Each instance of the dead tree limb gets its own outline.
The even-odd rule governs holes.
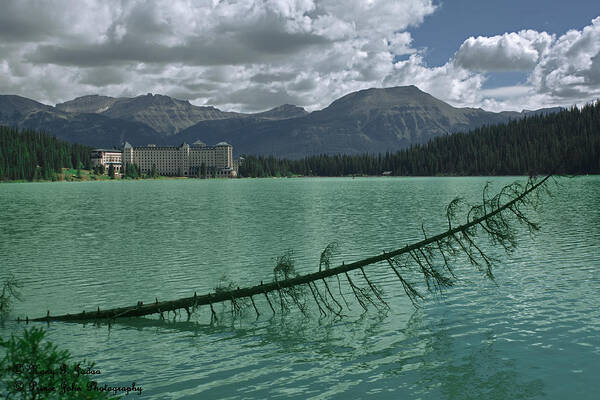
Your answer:
[[[316,282],[334,276],[344,274],[361,307],[368,309],[365,301],[377,306],[367,289],[356,286],[349,276],[348,272],[382,262],[387,262],[401,282],[406,293],[413,303],[423,296],[397,271],[400,264],[395,261],[399,256],[413,258],[412,272],[420,272],[431,290],[439,291],[452,285],[452,278],[443,274],[431,258],[436,247],[443,254],[446,269],[453,277],[448,258],[461,252],[466,255],[470,262],[480,267],[482,262],[486,265],[485,271],[488,278],[492,278],[490,260],[473,241],[478,227],[483,227],[491,242],[503,246],[505,250],[512,251],[516,245],[515,230],[509,218],[525,224],[531,232],[538,228],[524,213],[521,207],[525,205],[536,206],[539,197],[531,199],[527,197],[546,183],[551,175],[542,179],[529,182],[525,185],[517,183],[505,187],[495,196],[489,199],[484,192],[482,205],[472,207],[464,224],[458,226],[454,221],[459,200],[453,200],[445,210],[449,228],[444,232],[430,236],[425,235],[423,240],[392,251],[335,267],[329,267],[330,251],[323,255],[318,272],[301,275],[294,275],[291,253],[278,258],[274,280],[268,283],[242,288],[225,287],[205,295],[197,295],[170,301],[164,301],[125,307],[113,308],[84,313],[59,315],[49,314],[29,321],[83,321],[124,317],[136,317],[208,305],[211,309],[211,320],[218,320],[212,304],[228,301],[232,301],[232,311],[238,311],[237,299],[250,298],[254,295],[265,294],[271,310],[275,311],[267,294],[275,291],[279,293],[283,313],[287,310],[289,304],[287,298],[291,296],[296,304],[303,284],[309,287],[321,313],[325,313],[320,303],[333,310],[326,300],[321,295],[314,292],[313,286]],[[374,285],[367,279],[370,290],[380,302],[383,300]],[[506,203],[501,202],[508,197]]]

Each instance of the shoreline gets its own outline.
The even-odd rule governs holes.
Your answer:
[[[110,179],[107,175],[95,175],[94,178],[89,178],[84,179],[75,177],[70,177],[65,179],[47,180],[36,180],[32,181],[26,180],[0,180],[0,184],[19,183],[57,183],[66,182],[70,183],[93,182],[131,181],[149,181],[172,180],[199,180],[203,181],[216,180],[241,180],[264,179],[281,179],[322,178],[380,178],[384,179],[395,178],[465,178],[469,177],[476,178],[481,178],[485,177],[490,178],[515,177],[529,177],[525,175],[409,175],[401,175],[397,176],[393,175],[386,176],[376,175],[318,176],[302,176],[280,177],[248,177],[226,178],[203,178],[185,177],[161,176],[154,178],[138,178],[134,179],[128,178],[125,179],[117,178]],[[564,176],[600,176],[600,174],[581,174],[579,175],[561,175]],[[547,174],[540,174],[537,176],[542,176]]]

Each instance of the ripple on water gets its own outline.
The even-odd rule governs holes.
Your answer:
[[[50,324],[47,337],[80,357],[94,360],[108,383],[130,384],[133,380],[145,387],[145,399],[233,398],[407,398],[590,399],[600,360],[600,206],[600,178],[568,179],[537,217],[543,228],[532,241],[524,230],[519,231],[520,248],[511,256],[486,247],[498,259],[495,283],[487,281],[463,259],[454,266],[461,279],[440,298],[429,296],[417,311],[412,308],[394,274],[385,264],[369,267],[369,277],[384,290],[391,311],[361,315],[359,306],[352,301],[349,316],[341,320],[319,319],[317,310],[308,320],[297,312],[272,318],[264,299],[256,299],[264,313],[257,320],[252,313],[232,323],[228,307],[219,308],[220,324],[210,326],[210,311],[202,307],[192,321],[126,320],[112,326]],[[275,257],[293,248],[298,271],[307,273],[318,268],[320,251],[333,240],[341,243],[333,263],[348,262],[421,239],[421,222],[430,235],[445,224],[442,205],[459,195],[476,202],[488,178],[420,178],[416,179],[312,179],[277,180],[117,182],[97,184],[0,185],[0,249],[1,279],[10,271],[24,280],[23,302],[16,305],[16,314],[34,316],[47,309],[66,312],[184,296],[213,290],[223,276],[241,286],[271,279]],[[3,336],[22,328],[11,323],[0,329]],[[492,178],[497,187],[513,178]],[[342,294],[351,301],[352,291],[344,285]],[[363,282],[359,273],[353,279]]]

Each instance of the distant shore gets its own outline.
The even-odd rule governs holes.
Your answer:
[[[202,180],[225,179],[231,179],[233,178],[203,178],[191,177],[167,176],[131,178],[121,178],[120,174],[112,178],[105,174],[103,175],[96,174],[90,170],[63,169],[61,173],[56,175],[54,179],[50,179],[46,180],[42,179],[30,181],[28,180],[0,180],[0,183],[36,183],[59,182],[100,182],[130,180],[177,180],[198,179]],[[416,175],[412,176],[404,175],[357,175],[335,176],[297,175],[275,177],[277,176],[261,177],[239,177],[234,179],[286,179],[309,178],[405,178],[460,177],[522,177],[528,175],[459,175],[441,174],[439,175]],[[596,174],[581,174],[584,175],[598,175]]]
[[[123,180],[155,180],[178,179],[187,179],[187,177],[159,176],[157,177],[144,177],[136,179],[128,178],[122,179],[121,175],[116,175],[114,179],[105,174],[95,174],[92,170],[82,169],[69,169],[63,168],[61,172],[57,174],[51,179],[23,180],[0,180],[0,183],[14,183],[59,182],[92,182],[96,181],[100,182],[104,181]]]

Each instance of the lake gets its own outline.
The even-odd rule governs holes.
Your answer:
[[[600,177],[559,178],[540,209],[528,212],[542,227],[532,238],[524,227],[519,227],[517,251],[508,255],[483,240],[481,246],[498,259],[494,271],[497,280],[491,282],[462,258],[453,263],[460,280],[442,296],[428,295],[415,310],[387,263],[364,268],[371,280],[381,287],[391,310],[362,312],[346,283],[341,288],[351,308],[343,318],[321,317],[313,305],[307,318],[295,308],[287,314],[273,316],[265,300],[256,301],[262,315],[257,319],[251,307],[242,317],[231,318],[229,304],[215,306],[220,321],[211,325],[210,309],[202,306],[188,322],[185,317],[161,321],[155,318],[129,319],[112,324],[37,324],[48,329],[47,338],[80,359],[92,360],[101,371],[99,382],[115,386],[136,384],[143,387],[142,399],[343,399],[358,398],[381,399],[415,398],[424,399],[597,399],[600,383]],[[392,250],[423,238],[421,225],[430,236],[446,229],[445,207],[456,195],[476,203],[487,181],[495,189],[524,177],[458,178],[344,178],[114,181],[108,182],[0,184],[0,281],[11,273],[23,282],[23,300],[15,304],[14,316],[33,317],[104,308],[185,297],[212,291],[221,281],[244,287],[272,280],[275,258],[292,249],[297,273],[318,271],[320,252],[331,242],[340,244],[331,261],[336,265]],[[8,322],[0,330],[3,339],[22,330],[24,323]],[[358,273],[351,277],[364,286]]]

